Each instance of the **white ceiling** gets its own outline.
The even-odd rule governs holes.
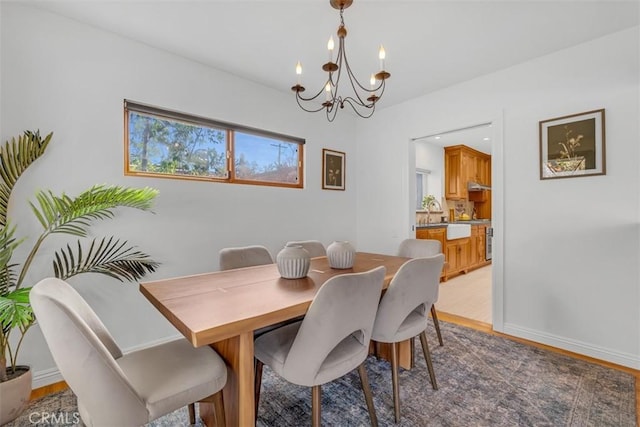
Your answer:
[[[492,143],[495,138],[493,134],[494,128],[489,124],[484,124],[462,129],[456,129],[435,135],[425,135],[424,137],[416,139],[416,143],[426,143],[444,147],[456,145],[465,145],[487,154],[492,154]]]
[[[356,0],[343,14],[347,31],[346,48],[350,65],[365,85],[372,71],[378,71],[377,49],[383,43],[387,53],[386,68],[392,75],[378,108],[384,108],[433,91],[617,31],[639,25],[639,1],[576,1],[568,0],[546,1],[453,1]],[[334,35],[339,23],[339,12],[331,7],[328,0],[213,0],[207,1],[169,0],[86,0],[82,1],[22,0],[22,4],[27,3],[115,33],[288,93],[296,82],[295,65],[299,59],[303,65],[303,83],[310,92],[319,90],[325,78],[320,66],[327,60],[326,44],[330,35]]]

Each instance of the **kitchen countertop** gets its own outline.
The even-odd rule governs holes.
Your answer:
[[[481,225],[490,225],[492,220],[484,219],[477,219],[479,220],[456,221],[451,224],[460,224]],[[416,228],[442,228],[446,227],[451,223],[440,223],[436,222],[436,223],[425,224],[419,225],[421,224],[416,224]]]

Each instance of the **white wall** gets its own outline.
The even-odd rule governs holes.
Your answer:
[[[358,241],[361,248],[372,251],[392,252],[402,238],[412,235],[409,211],[409,166],[415,153],[408,140],[412,137],[437,133],[497,119],[500,124],[493,158],[494,222],[496,229],[495,250],[503,259],[495,260],[500,297],[504,298],[504,305],[494,317],[494,325],[508,333],[636,368],[640,368],[639,275],[639,129],[639,30],[635,27],[431,94],[380,111],[369,121],[356,124],[359,148],[358,203]],[[542,120],[602,108],[606,109],[606,176],[540,181],[538,123]],[[375,167],[377,174],[366,173]]]
[[[0,136],[3,142],[29,129],[40,129],[42,133],[54,132],[54,138],[45,155],[26,172],[15,191],[9,213],[18,222],[20,235],[36,236],[40,233],[26,203],[38,189],[46,188],[74,195],[96,183],[156,187],[160,192],[153,214],[122,210],[115,221],[99,224],[95,235],[112,234],[127,239],[163,263],[151,279],[218,270],[217,254],[222,247],[255,244],[265,244],[274,256],[291,239],[318,239],[328,244],[337,239],[356,241],[355,206],[356,176],[355,134],[354,119],[346,115],[329,124],[322,114],[313,115],[300,111],[291,95],[261,86],[59,16],[13,3],[1,2],[1,94]],[[125,98],[144,103],[304,138],[306,170],[304,190],[130,177],[123,176],[123,102]],[[125,350],[178,334],[140,293],[136,283],[121,283],[104,277],[84,275],[72,278],[70,282],[87,298]],[[33,366],[36,387],[60,379],[46,376],[55,368],[38,329],[33,327],[21,352],[20,362]],[[346,152],[346,191],[321,190],[321,148],[330,148]],[[60,245],[49,245],[38,260],[30,278],[33,283],[52,273],[50,253]]]

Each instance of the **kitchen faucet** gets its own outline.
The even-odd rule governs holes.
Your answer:
[[[431,215],[431,209],[435,204],[436,206],[438,211],[442,211],[442,208],[440,203],[434,198],[426,205],[427,215],[427,224],[428,226],[431,222],[430,213]]]

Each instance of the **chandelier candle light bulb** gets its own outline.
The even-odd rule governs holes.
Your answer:
[[[380,66],[380,70],[384,72],[385,64],[386,53],[383,46],[384,45],[380,45],[379,54]]]
[[[333,37],[331,36],[328,42],[327,46],[329,53],[329,62],[331,63],[333,59],[334,41]]]
[[[296,65],[297,84],[298,86],[301,84],[301,80],[302,68],[300,61],[298,61]]]

